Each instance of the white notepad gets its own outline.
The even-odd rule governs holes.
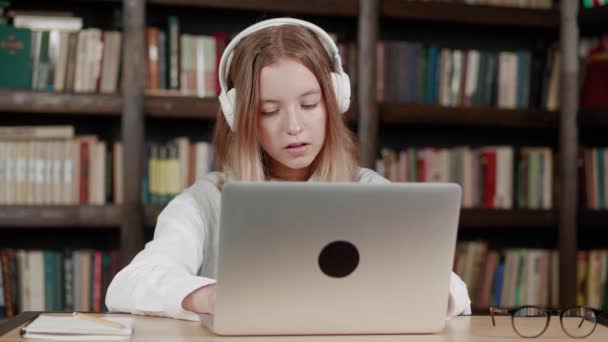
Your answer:
[[[85,320],[75,318],[71,316],[53,316],[41,314],[29,324],[22,329],[22,337],[32,339],[63,340],[123,340],[127,339],[132,335],[133,329],[133,321],[131,318],[115,317],[103,317],[104,319],[113,321],[122,324],[126,328],[119,329],[106,326]]]

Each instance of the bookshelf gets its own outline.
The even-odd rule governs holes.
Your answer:
[[[423,3],[398,0],[323,0],[294,1],[251,0],[120,0],[96,2],[96,7],[103,3],[116,7],[120,3],[124,45],[130,47],[122,58],[122,93],[114,95],[61,93],[0,89],[0,113],[17,113],[24,118],[28,114],[68,114],[78,116],[98,115],[115,117],[120,120],[121,138],[124,145],[124,200],[122,205],[51,207],[0,207],[0,229],[10,227],[19,229],[69,227],[87,229],[97,227],[119,227],[122,264],[127,264],[144,245],[144,226],[153,226],[163,205],[145,205],[141,200],[144,150],[147,117],[165,121],[171,126],[181,119],[206,121],[212,124],[218,112],[217,99],[178,96],[145,92],[145,29],[149,13],[155,8],[180,11],[204,11],[208,9],[258,14],[246,20],[253,21],[263,17],[290,15],[306,18],[317,17],[327,21],[342,17],[356,22],[355,41],[358,45],[357,96],[345,118],[356,127],[364,166],[372,167],[377,155],[382,126],[413,124],[427,126],[514,128],[550,130],[558,142],[559,159],[555,210],[528,210],[462,209],[461,221],[463,229],[473,228],[491,231],[498,236],[509,233],[509,228],[538,228],[559,233],[560,269],[561,278],[560,301],[563,306],[575,303],[577,223],[602,224],[607,216],[603,211],[578,213],[576,207],[576,170],[571,167],[576,164],[577,134],[577,99],[572,97],[576,88],[576,69],[567,64],[576,53],[576,1],[561,1],[561,10],[538,10],[443,3]],[[562,52],[569,57],[561,68],[564,73],[562,110],[558,112],[535,109],[510,110],[485,107],[445,107],[430,105],[378,103],[376,99],[376,46],[380,36],[380,23],[385,20],[417,26],[420,31],[427,25],[450,25],[459,27],[472,35],[485,28],[514,30],[538,37],[562,37]],[[605,109],[580,112],[578,119],[582,125],[606,125]],[[599,23],[607,17],[604,9],[592,12],[582,11],[579,20],[589,23]],[[86,7],[86,1],[72,1],[74,7]],[[175,136],[180,134],[178,123],[175,131]]]

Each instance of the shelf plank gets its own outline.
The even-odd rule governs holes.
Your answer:
[[[186,118],[199,119],[214,120],[219,110],[219,102],[217,98],[205,98],[182,96],[153,96],[147,95],[144,101],[144,111],[146,116],[153,117],[176,118]]]
[[[580,26],[584,28],[593,27],[606,27],[606,22],[608,18],[608,6],[602,6],[594,8],[580,8],[578,18]],[[599,31],[595,33],[600,33]]]
[[[542,210],[520,209],[506,210],[494,209],[477,208],[473,209],[464,209],[461,211],[460,226],[464,228],[486,228],[490,229],[495,228],[553,228],[557,226],[557,216],[554,210]]]
[[[29,90],[5,89],[0,89],[0,112],[25,113],[45,113],[68,114],[120,115],[122,108],[122,97],[118,95],[94,94],[65,93],[57,92],[45,92]]]
[[[546,29],[557,30],[559,27],[559,12],[556,10],[546,10],[488,6],[459,4],[455,3],[411,2],[400,0],[383,0],[382,3],[381,15],[386,18],[406,19],[411,20],[482,25],[503,26]]]
[[[296,14],[314,14],[344,16],[356,16],[358,12],[358,1],[354,0],[318,0],[296,1],[258,0],[250,0],[246,1],[238,0],[147,0],[147,4],[159,5],[176,6],[202,7],[228,9],[265,11],[293,13]]]
[[[578,214],[578,221],[579,225],[589,228],[608,228],[608,210],[581,209]]]
[[[0,206],[0,228],[97,228],[104,227],[108,228],[113,227],[118,228],[121,224],[121,206],[117,205],[106,205],[102,206],[92,205],[31,206],[11,205],[6,206]]]
[[[589,127],[608,126],[608,107],[600,108],[591,108],[583,109],[579,110],[578,121],[580,126],[585,127]]]
[[[558,113],[540,110],[508,109],[502,109],[486,107],[449,107],[434,105],[410,104],[380,104],[381,122],[388,123],[429,124],[463,126],[519,127],[540,128],[557,128]]]

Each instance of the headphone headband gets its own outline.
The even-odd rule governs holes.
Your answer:
[[[224,92],[228,92],[228,84],[227,79],[234,49],[242,39],[251,34],[260,30],[270,27],[286,25],[297,25],[305,27],[314,32],[320,40],[330,57],[336,69],[335,71],[339,73],[343,73],[338,47],[332,38],[321,28],[309,22],[297,19],[284,17],[286,18],[276,18],[263,21],[253,25],[240,32],[238,35],[233,38],[223,51],[218,70],[219,81],[221,88]]]

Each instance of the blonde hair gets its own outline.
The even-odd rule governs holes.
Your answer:
[[[318,80],[326,110],[326,133],[324,145],[311,165],[312,172],[311,177],[320,182],[356,181],[358,174],[358,152],[353,135],[337,112],[337,105],[330,77],[333,67],[332,61],[316,35],[311,31],[303,27],[295,25],[282,25],[261,30],[246,37],[235,47],[227,81],[229,88],[235,87],[237,93],[235,107],[235,132],[231,131],[220,109],[218,113],[213,136],[213,144],[222,169],[229,174],[231,180],[248,181],[263,181],[269,177],[268,165],[265,161],[268,157],[258,142],[256,121],[259,115],[259,81],[262,68],[272,64],[282,58],[294,59],[309,69]]]

